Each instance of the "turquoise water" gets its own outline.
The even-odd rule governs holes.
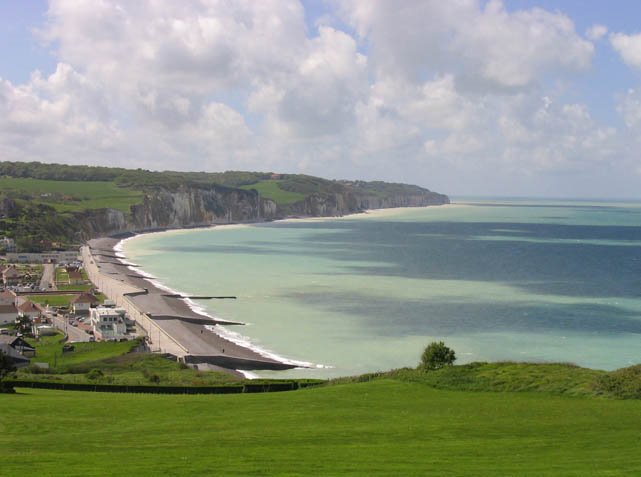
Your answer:
[[[641,362],[641,204],[537,201],[487,201],[449,206],[385,211],[338,219],[294,221],[150,234],[125,242],[124,253],[163,284],[179,291],[199,295],[236,295],[238,300],[198,302],[211,314],[230,320],[245,322],[248,326],[227,328],[243,335],[255,346],[293,360],[313,363],[313,368],[287,372],[294,376],[332,377],[416,365],[423,347],[432,340],[443,340],[457,352],[458,362],[489,360],[562,361],[599,369],[613,369]]]

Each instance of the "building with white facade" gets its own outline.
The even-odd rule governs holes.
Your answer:
[[[79,251],[75,250],[69,251],[53,251],[38,253],[7,253],[6,258],[9,263],[69,263],[77,261],[79,257]]]
[[[18,314],[21,317],[27,317],[32,320],[41,317],[42,310],[39,306],[28,300],[25,300],[17,306]]]
[[[116,308],[97,307],[90,310],[90,322],[96,339],[105,340],[119,340],[126,337],[127,332],[126,313],[124,309]]]
[[[82,293],[75,297],[70,301],[72,308],[74,314],[89,314],[91,307],[97,305],[99,301],[94,295],[86,293]]]

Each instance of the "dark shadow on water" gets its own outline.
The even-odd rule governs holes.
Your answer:
[[[604,334],[641,333],[641,317],[617,306],[574,304],[491,303],[481,303],[463,299],[443,300],[403,300],[346,293],[304,293],[293,291],[285,296],[307,306],[312,306],[332,312],[345,313],[360,316],[364,321],[363,328],[383,336],[405,337],[415,335],[454,336],[459,334],[503,332],[529,332],[562,334],[574,332]]]
[[[318,256],[342,262],[337,273],[388,276],[441,280],[468,280],[502,283],[534,293],[581,297],[615,297],[638,298],[641,292],[641,226],[601,226],[490,222],[410,222],[343,220],[339,221],[263,224],[263,228],[296,229],[305,230],[305,240],[286,238],[280,243],[257,241],[222,245],[190,245],[187,240],[177,249],[190,252],[221,252],[229,254],[267,254],[294,257]],[[617,243],[588,243],[584,241],[612,241]]]
[[[309,252],[346,262],[343,272],[367,275],[381,275],[442,280],[467,280],[497,282],[521,288],[529,292],[567,296],[594,297],[621,297],[636,298],[641,296],[641,245],[641,226],[596,226],[520,223],[388,222],[341,221],[325,224],[323,229],[307,236]],[[618,242],[614,244],[585,243],[581,241],[607,241]],[[531,241],[564,240],[559,243]],[[487,239],[498,236],[501,240]]]

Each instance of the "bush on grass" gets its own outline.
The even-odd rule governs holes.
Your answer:
[[[456,359],[454,350],[451,349],[445,345],[443,341],[433,342],[428,345],[423,352],[421,358],[421,362],[418,367],[428,372],[429,371],[434,370],[453,365],[453,364]]]

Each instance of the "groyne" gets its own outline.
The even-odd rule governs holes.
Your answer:
[[[170,293],[157,287],[149,278],[132,270],[127,262],[115,253],[114,248],[119,242],[120,238],[102,238],[89,241],[80,251],[88,276],[101,292],[120,307],[126,310],[145,336],[151,351],[171,354],[188,363],[208,363],[232,370],[281,370],[294,368],[296,365],[264,356],[256,351],[232,342],[216,332],[220,325],[240,325],[236,323],[215,319],[209,316],[194,312],[184,300],[184,296]]]

